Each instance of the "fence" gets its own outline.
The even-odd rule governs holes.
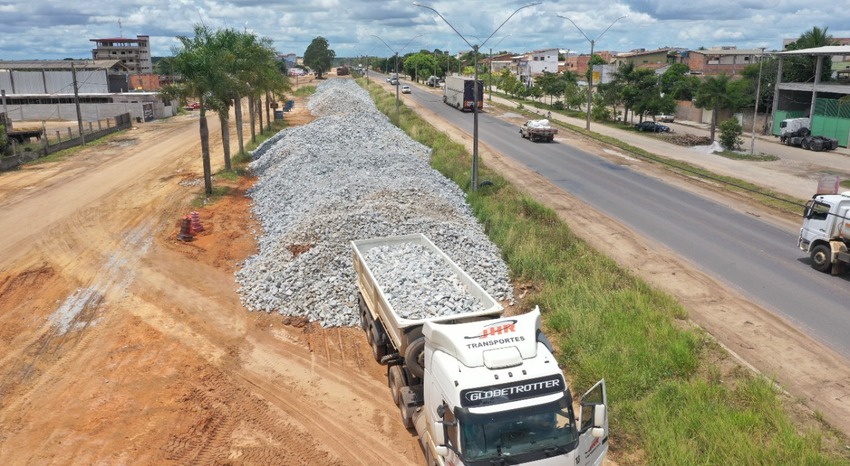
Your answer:
[[[15,168],[22,164],[74,146],[81,145],[83,140],[90,141],[98,139],[118,131],[132,127],[132,121],[130,113],[125,113],[112,118],[84,123],[83,130],[83,137],[81,137],[78,126],[57,129],[45,130],[37,143],[21,144],[9,137],[13,155],[0,157],[0,170],[7,170]]]

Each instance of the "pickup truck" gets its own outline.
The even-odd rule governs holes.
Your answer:
[[[554,136],[558,133],[558,129],[550,126],[548,119],[542,119],[540,120],[528,120],[521,126],[519,132],[523,138],[531,140],[532,142],[541,141],[551,142],[554,140]]]

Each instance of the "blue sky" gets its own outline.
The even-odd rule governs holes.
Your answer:
[[[247,30],[272,39],[278,52],[301,54],[316,36],[325,37],[338,56],[376,55],[381,56],[440,48],[452,52],[471,49],[434,11],[412,5],[413,1],[345,0],[262,1],[258,0],[115,0],[104,2],[41,0],[0,0],[0,60],[91,58],[92,38],[151,36],[153,56],[170,56],[178,35],[191,35],[194,24],[202,22],[211,27]],[[770,50],[781,49],[783,38],[795,38],[813,27],[827,28],[832,37],[850,37],[850,0],[775,1],[755,0],[714,0],[710,2],[688,2],[676,0],[611,1],[601,6],[598,1],[578,0],[567,2],[545,2],[520,10],[484,44],[481,51],[509,50],[516,53],[553,47],[583,53],[589,52],[590,42],[576,27],[558,15],[570,17],[595,44],[594,51],[609,50],[624,52],[639,48],[736,46],[739,50],[764,47]],[[470,0],[464,1],[419,1],[437,10],[472,44],[481,44],[517,9],[533,1]],[[605,29],[623,15],[609,30]]]

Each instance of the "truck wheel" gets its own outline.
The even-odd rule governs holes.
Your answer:
[[[822,244],[813,248],[810,255],[811,261],[811,267],[816,270],[825,273],[829,271],[831,267],[831,251],[829,246]]]
[[[371,327],[370,336],[370,342],[375,360],[380,363],[382,358],[387,355],[387,350],[386,339],[387,341],[386,333],[381,322],[375,321]]]
[[[396,364],[388,367],[388,384],[394,404],[399,405],[400,393],[401,388],[407,386],[407,381],[402,366]]]
[[[358,302],[361,321],[360,323],[363,331],[368,333],[369,325],[368,310],[367,312],[365,301],[361,293],[358,293]]]
[[[803,139],[801,143],[801,147],[806,150],[811,150],[811,148],[810,141],[807,139]]]
[[[413,428],[412,414],[411,409],[403,403],[400,398],[398,406],[402,422],[405,428],[409,430]]]
[[[418,378],[422,378],[424,374],[424,351],[425,341],[424,337],[420,337],[409,344],[405,352],[405,364],[412,375]]]

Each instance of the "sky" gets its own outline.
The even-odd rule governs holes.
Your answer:
[[[680,0],[605,1],[603,6],[598,0],[550,1],[522,8],[535,0],[468,0],[438,1],[418,0],[440,13],[416,5],[411,1],[383,0],[111,0],[98,2],[75,0],[0,0],[0,60],[62,59],[67,58],[91,59],[92,39],[150,35],[153,57],[173,55],[178,36],[191,36],[195,24],[202,23],[213,29],[228,28],[246,31],[271,40],[280,54],[295,53],[300,57],[314,38],[324,37],[338,57],[402,55],[420,50],[467,51],[477,44],[483,53],[506,51],[517,53],[554,48],[587,54],[593,41],[594,52],[605,50],[620,52],[675,47],[694,49],[729,45],[741,49],[781,50],[783,39],[795,39],[813,27],[828,28],[827,33],[837,38],[850,38],[850,0],[715,0],[697,3]]]

